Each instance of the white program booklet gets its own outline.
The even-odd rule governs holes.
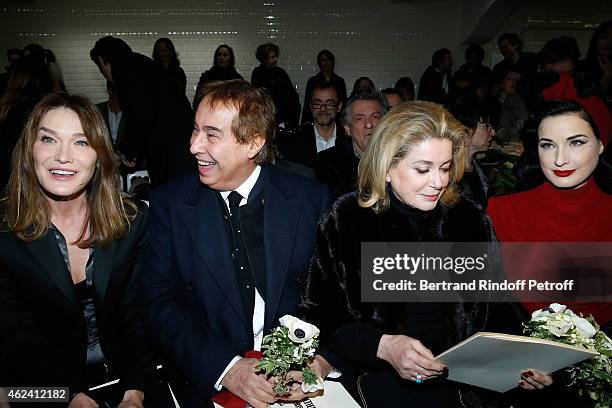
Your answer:
[[[340,383],[331,381],[324,381],[324,391],[322,395],[299,402],[293,402],[277,403],[269,407],[272,408],[359,408],[359,406]],[[221,406],[215,403],[215,408],[222,408]]]
[[[436,357],[447,365],[449,369],[449,375],[448,379],[500,392],[505,392],[517,386],[521,371],[530,368],[534,368],[546,373],[550,373],[590,358],[598,354],[583,347],[567,345],[546,340],[529,337],[486,332],[480,332],[449,349]]]

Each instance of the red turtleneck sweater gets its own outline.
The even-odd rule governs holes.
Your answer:
[[[571,190],[556,189],[551,183],[547,182],[532,190],[506,196],[494,197],[489,200],[487,211],[492,220],[495,231],[501,242],[612,242],[612,195],[604,194],[592,179],[585,186]],[[612,320],[612,302],[577,302],[570,305],[575,313],[581,312],[586,316],[592,313],[598,323],[602,325]],[[542,303],[523,303],[529,312],[549,305]]]

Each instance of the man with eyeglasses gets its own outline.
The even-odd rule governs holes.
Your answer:
[[[313,122],[303,124],[294,135],[288,132],[279,136],[278,148],[283,158],[312,168],[316,167],[317,154],[336,145],[337,142],[347,139],[342,127],[336,125],[336,117],[342,108],[342,104],[339,100],[337,89],[331,84],[327,83],[320,83],[314,88],[310,102],[311,109],[313,116]]]

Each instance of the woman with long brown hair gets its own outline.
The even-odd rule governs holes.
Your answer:
[[[0,384],[69,387],[70,407],[94,407],[103,402],[124,407],[142,407],[147,370],[153,374],[151,349],[145,340],[142,322],[135,302],[139,267],[147,243],[148,225],[146,206],[121,196],[116,162],[104,121],[91,101],[82,96],[52,93],[41,100],[30,115],[13,155],[12,170],[7,189],[7,197],[1,201],[0,238]],[[119,378],[119,384],[90,392],[93,387]]]

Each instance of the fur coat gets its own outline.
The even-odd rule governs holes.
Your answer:
[[[318,326],[321,331],[320,340],[332,359],[331,363],[342,371],[348,367],[338,363],[344,362],[359,372],[370,371],[386,371],[389,376],[395,375],[391,366],[375,356],[382,334],[402,334],[411,335],[412,331],[404,319],[407,310],[424,305],[411,303],[361,303],[360,264],[361,242],[438,242],[442,241],[487,242],[495,240],[490,221],[483,211],[470,201],[463,199],[453,206],[449,207],[439,204],[433,211],[424,212],[406,206],[393,197],[389,209],[377,215],[371,208],[359,208],[355,192],[339,198],[320,223],[314,255],[305,293],[301,307],[305,318]],[[462,303],[458,304],[436,304],[446,310],[442,331],[446,336],[442,343],[450,346],[483,329],[487,323],[489,303]]]

